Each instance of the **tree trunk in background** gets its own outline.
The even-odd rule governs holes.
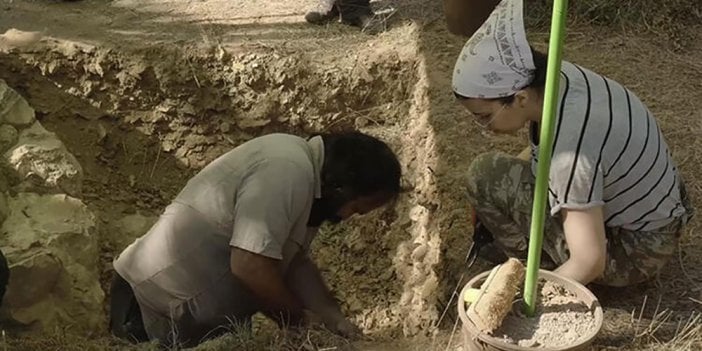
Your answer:
[[[494,9],[501,0],[443,0],[444,13],[446,18],[448,29],[454,34],[470,37],[487,19]]]

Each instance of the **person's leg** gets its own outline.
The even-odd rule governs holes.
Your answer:
[[[251,316],[232,316],[222,315],[217,318],[203,322],[197,322],[194,317],[190,316],[189,323],[183,324],[188,326],[188,341],[183,345],[189,347],[193,347],[205,341],[217,338],[226,334],[233,334],[244,338],[250,335],[252,326]]]
[[[594,282],[598,284],[621,287],[648,281],[656,277],[671,258],[678,245],[679,238],[685,225],[694,214],[694,209],[691,204],[686,191],[684,183],[680,181],[681,202],[687,213],[664,227],[655,230],[646,232],[638,231],[631,231],[621,228],[608,228],[607,232],[608,260],[604,275]]]
[[[319,0],[318,4],[314,10],[310,11],[306,14],[305,19],[308,23],[319,25],[327,24],[332,21],[338,20],[340,15],[339,11],[339,7],[336,0]]]
[[[209,317],[205,319],[199,316],[194,316],[191,310],[187,309],[179,323],[180,332],[178,339],[184,347],[194,347],[205,341],[213,339],[229,333],[245,333],[250,332],[251,324],[251,316],[242,316],[228,315],[224,313],[213,318]]]
[[[678,220],[662,228],[648,232],[641,232],[629,231],[622,228],[607,228],[607,253],[608,257],[604,275],[593,282],[602,285],[620,287],[632,285],[648,281],[657,276],[660,271],[673,255],[678,242],[678,234],[681,227],[681,222]]]
[[[131,287],[127,281],[122,278],[119,274],[115,273],[112,282],[110,291],[111,295],[110,302],[110,330],[114,336],[136,343],[148,341],[148,337],[144,328],[141,312]]]
[[[369,26],[373,18],[373,13],[371,9],[369,0],[338,0],[342,22],[354,26],[364,29]]]
[[[379,31],[378,26],[374,25],[377,21],[373,22],[374,14],[370,6],[370,0],[319,0],[316,10],[308,12],[305,17],[307,22],[320,25],[329,23],[340,18],[342,23],[358,27],[367,32],[371,33],[375,33]]]
[[[496,244],[509,256],[524,259],[527,255],[534,185],[534,180],[530,168],[530,163],[504,154],[488,153],[479,156],[471,165],[468,182],[469,201],[476,211],[484,226],[493,234]],[[682,228],[694,211],[690,205],[683,185],[681,183],[681,195],[684,207],[688,210],[687,218],[680,218],[668,225],[653,231],[645,232],[628,231],[622,228],[606,228],[607,242],[607,261],[604,275],[593,283],[612,286],[628,286],[649,280],[657,275],[661,269],[671,258],[677,245]],[[556,267],[568,260],[569,254],[560,218],[548,216],[544,226],[543,249]]]
[[[199,309],[195,300],[191,300],[174,307],[165,315],[148,307],[144,304],[140,304],[145,327],[149,340],[157,342],[162,348],[171,349],[176,346],[187,348],[194,347],[208,340],[213,339],[228,333],[245,333],[251,331],[251,317],[253,313],[228,314],[226,306],[222,306],[222,311],[216,315],[212,315],[204,310]]]
[[[180,333],[176,317],[164,315],[156,311],[145,304],[140,302],[139,303],[142,315],[145,330],[148,336],[148,341],[157,342],[160,347],[164,349],[172,349],[179,344],[178,336]]]
[[[467,183],[468,198],[471,205],[475,210],[479,219],[494,237],[496,246],[509,256],[521,259],[526,259],[528,251],[528,246],[533,200],[534,182],[530,162],[502,153],[489,152],[478,156],[472,163],[469,171]],[[568,256],[564,233],[559,218],[547,216],[544,226],[544,234],[542,264],[545,268],[554,268],[567,260]]]

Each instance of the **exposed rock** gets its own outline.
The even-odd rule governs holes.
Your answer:
[[[31,255],[17,262],[13,262],[11,268],[11,274],[19,279],[12,279],[12,283],[11,288],[5,299],[5,305],[17,310],[30,307],[49,297],[56,286],[59,278],[62,272],[61,262],[53,255],[48,251],[38,250]]]
[[[21,180],[25,181],[25,186],[20,187],[25,190],[34,190],[34,188],[46,188],[56,190],[75,196],[80,195],[83,176],[83,170],[76,158],[67,150],[62,142],[52,133],[43,128],[40,123],[36,122],[31,127],[21,131],[16,146],[8,151],[5,155],[10,165],[18,174]]]
[[[0,153],[4,153],[17,143],[18,139],[18,133],[17,129],[10,125],[6,124],[0,126]]]
[[[97,219],[80,200],[64,195],[40,195],[32,193],[21,193],[9,200],[9,215],[3,224],[0,243],[10,264],[11,275],[3,307],[16,322],[31,326],[35,331],[59,329],[70,327],[87,334],[104,328],[104,316],[103,309],[104,293],[100,287],[98,275]]]
[[[0,52],[5,52],[10,51],[14,49],[31,47],[42,39],[42,35],[40,32],[32,31],[34,32],[22,31],[13,28],[7,30],[4,34],[0,34]]]
[[[9,211],[7,196],[5,192],[1,191],[0,192],[0,223],[1,223],[7,218]],[[4,179],[4,177],[0,176],[1,179]]]
[[[4,80],[0,80],[0,122],[12,124],[13,126],[22,127],[32,124],[35,120],[35,113],[33,108],[29,106],[26,100],[14,90],[8,86]]]

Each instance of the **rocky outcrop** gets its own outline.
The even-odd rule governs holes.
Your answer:
[[[96,218],[80,200],[63,194],[42,195],[31,193],[20,193],[8,200],[9,212],[1,230],[4,251],[10,264],[10,281],[4,301],[4,307],[8,309],[13,319],[23,324],[34,324],[38,327],[68,326],[72,324],[91,329],[101,328],[103,321],[102,304],[105,296],[100,286],[96,268],[98,263],[97,225]]]
[[[55,134],[46,130],[38,121],[19,133],[17,144],[8,151],[5,156],[11,167],[22,180],[24,190],[32,190],[65,193],[74,196],[80,196],[83,176],[82,168],[75,157],[69,152]]]
[[[31,330],[38,331],[73,328],[87,334],[103,329],[105,324],[103,305],[105,295],[99,284],[98,261],[97,218],[77,196],[81,191],[82,169],[78,162],[54,133],[49,132],[35,119],[33,110],[22,97],[0,80],[0,150],[3,156],[0,177],[0,245],[9,264],[10,277],[2,307],[2,318],[10,318],[10,324],[28,326]]]
[[[5,52],[13,50],[18,48],[29,47],[41,40],[42,36],[40,32],[34,32],[22,31],[12,28],[0,35],[0,52]]]
[[[35,121],[35,114],[34,109],[30,107],[26,100],[20,95],[6,84],[4,81],[0,80],[0,122],[4,124],[9,124],[16,127],[25,127],[31,124]]]

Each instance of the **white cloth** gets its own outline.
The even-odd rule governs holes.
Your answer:
[[[490,16],[466,43],[462,50],[454,68],[453,81],[453,91],[462,96],[472,98],[496,98],[510,96],[527,86],[531,82],[535,68],[530,47],[526,37],[523,16],[523,0],[502,0],[496,7]]]

